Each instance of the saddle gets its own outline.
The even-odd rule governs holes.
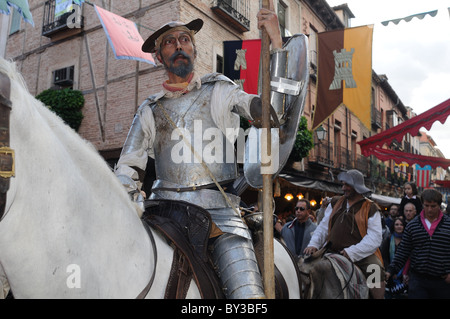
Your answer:
[[[207,248],[212,223],[211,218],[208,212],[202,208],[186,202],[170,200],[145,200],[145,211],[141,219],[154,229],[160,232],[174,249],[174,255],[168,283],[165,292],[165,299],[185,299],[191,279],[194,279],[197,284],[202,298],[207,299],[223,299],[224,297],[219,282],[209,258]]]
[[[355,264],[351,262],[345,257],[339,254],[327,253],[322,257],[330,261],[336,275],[340,281],[342,290],[344,295],[344,299],[367,299],[369,294],[369,289],[366,283],[366,278],[362,272]]]
[[[208,243],[212,222],[209,212],[201,207],[183,201],[167,200],[145,200],[145,211],[142,220],[165,237],[168,242],[174,249],[174,256],[168,283],[165,292],[165,299],[185,299],[192,278],[196,281],[202,298],[209,299],[221,299],[225,298],[221,288],[221,284],[213,265],[208,248]],[[257,218],[245,218],[252,233],[256,257],[261,271],[263,271],[263,256],[264,252],[262,236],[262,222]],[[275,299],[282,299],[289,298],[288,287],[280,271],[275,267]],[[291,257],[295,266],[294,258]]]
[[[340,295],[345,299],[367,299],[369,294],[369,289],[366,283],[366,279],[359,267],[342,255],[328,251],[331,244],[329,241],[325,246],[304,260],[305,263],[312,263],[316,260],[327,260],[330,264],[335,276],[338,278],[340,285],[341,291]]]

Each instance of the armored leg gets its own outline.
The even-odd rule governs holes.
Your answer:
[[[216,267],[224,289],[225,296],[229,299],[246,299],[265,298],[262,281],[252,243],[249,239],[244,238],[237,235],[226,233],[218,238],[214,244],[214,249],[212,253],[213,262]]]

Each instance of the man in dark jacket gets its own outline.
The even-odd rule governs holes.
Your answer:
[[[414,299],[445,298],[450,298],[450,217],[442,213],[440,209],[442,201],[442,195],[436,190],[432,189],[428,189],[422,192],[423,211],[408,223],[404,231],[403,238],[391,264],[389,266],[386,275],[386,280],[388,280],[391,274],[396,274],[403,266],[410,257],[411,261],[409,275],[410,275],[409,284],[408,297]]]
[[[288,248],[294,256],[298,257],[302,256],[304,250],[307,246],[315,229],[316,229],[317,225],[313,223],[310,217],[311,209],[309,201],[305,199],[302,199],[297,202],[295,209],[296,218],[292,221],[285,224],[281,231],[281,235]]]

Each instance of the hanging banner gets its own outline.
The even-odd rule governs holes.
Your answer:
[[[224,41],[224,75],[228,77],[240,86],[246,93],[253,94],[258,94],[259,68],[260,61],[261,41],[260,39],[253,40]]]
[[[10,13],[9,5],[10,6],[14,8],[20,13],[22,17],[26,22],[32,24],[30,25],[34,26],[34,23],[31,12],[29,8],[29,5],[27,0],[10,0],[6,1],[4,0],[0,0],[0,13],[2,13],[7,15],[11,14]]]
[[[55,3],[55,18],[57,18],[68,12],[72,12],[73,8],[73,1],[71,0],[56,0]]]
[[[372,47],[373,25],[364,26],[339,30],[318,33],[318,76],[316,110],[315,110],[312,128],[314,130],[336,110],[341,105],[345,105],[369,130],[371,126],[371,94],[372,72]]]
[[[426,188],[430,187],[431,174],[432,170],[432,169],[430,165],[426,165],[422,168],[421,166],[416,164],[417,183],[416,183],[418,187]]]
[[[394,23],[396,25],[401,21],[403,20],[407,22],[409,22],[415,17],[421,20],[427,15],[431,15],[429,16],[434,17],[437,15],[438,10],[434,10],[432,11],[426,12],[412,15],[402,18],[395,19],[384,21],[381,22],[382,25],[387,26],[389,23],[390,22]]]
[[[261,39],[254,39],[250,40],[243,40],[225,41],[223,42],[224,50],[224,75],[231,79],[243,89],[246,93],[253,94],[259,94],[259,74],[261,45]],[[283,37],[283,42],[286,43],[291,37]]]
[[[141,48],[144,41],[138,31],[136,24],[129,20],[94,5],[94,6],[113,51],[116,59],[129,59],[149,63],[155,65],[155,64],[152,54],[143,52]]]

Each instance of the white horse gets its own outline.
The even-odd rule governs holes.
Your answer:
[[[173,249],[158,233],[152,231],[150,237],[140,218],[141,213],[130,199],[124,188],[92,145],[84,140],[58,117],[27,91],[23,78],[16,70],[15,64],[0,58],[0,72],[7,75],[11,82],[10,146],[15,152],[15,176],[11,178],[4,215],[0,222],[0,288],[10,286],[15,298],[135,298],[142,293],[147,298],[163,298],[173,260]],[[292,283],[296,272],[277,245],[278,256],[282,259],[278,263],[290,286],[290,297],[298,298],[300,289]],[[196,282],[192,280],[186,298],[200,298],[201,295]]]

